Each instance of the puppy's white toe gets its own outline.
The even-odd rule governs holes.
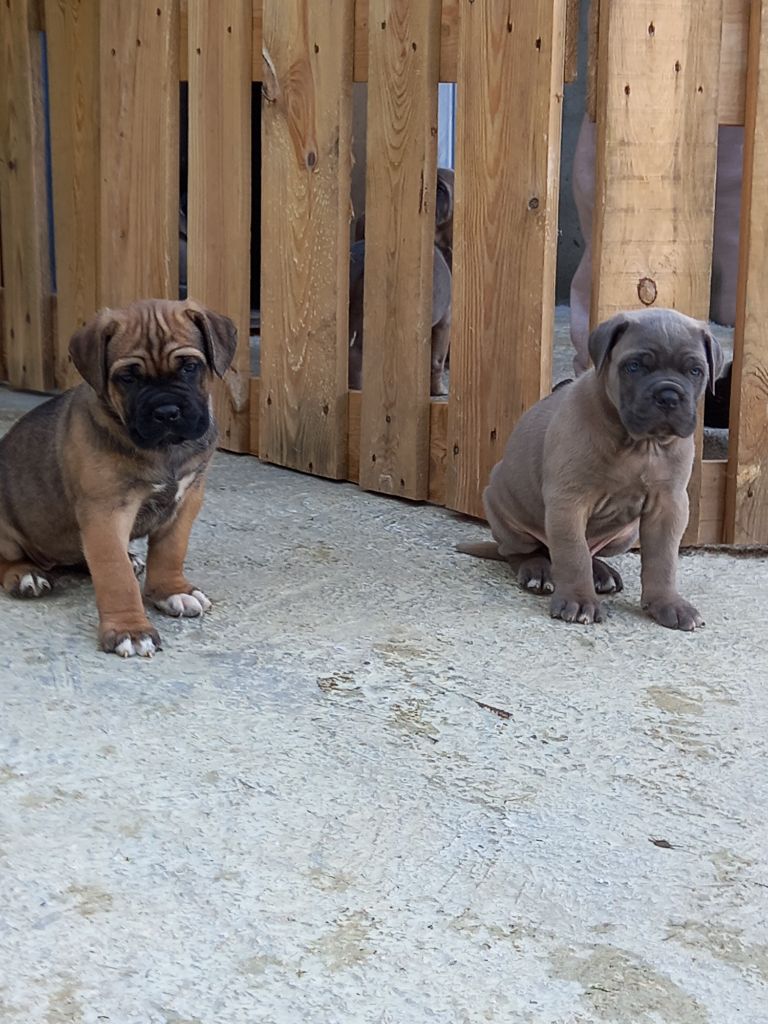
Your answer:
[[[153,640],[149,637],[143,637],[139,640],[136,652],[139,656],[151,657],[155,654],[157,649]]]
[[[115,647],[115,653],[120,656],[126,658],[134,656],[136,652],[134,645],[130,637],[126,637]]]
[[[191,594],[176,594],[154,602],[157,608],[169,615],[175,617],[199,617],[211,608],[211,601],[200,591],[196,590]]]
[[[212,603],[202,591],[198,590],[193,590],[192,595],[200,604],[204,613],[210,610],[212,606]]]
[[[51,585],[49,580],[43,576],[33,573],[26,573],[19,579],[19,592],[21,596],[26,598],[33,597],[39,597],[51,590]]]

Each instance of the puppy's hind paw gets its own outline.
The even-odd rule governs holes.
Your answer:
[[[9,592],[10,596],[22,599],[29,599],[40,598],[52,590],[52,581],[48,575],[39,570],[29,570],[18,575],[16,581],[12,583]]]

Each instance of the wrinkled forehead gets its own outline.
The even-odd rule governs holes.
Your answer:
[[[117,329],[109,342],[108,357],[110,364],[127,359],[136,359],[144,364],[145,372],[158,375],[167,372],[176,357],[184,351],[191,353],[203,353],[203,342],[198,328],[186,313],[184,303],[137,304],[119,313],[116,317]]]
[[[652,356],[660,363],[671,363],[689,355],[704,356],[703,339],[703,327],[695,321],[688,318],[678,317],[673,318],[660,317],[639,321],[631,321],[615,348],[614,357],[619,358],[630,353],[646,353]]]

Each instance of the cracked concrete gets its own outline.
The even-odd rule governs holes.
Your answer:
[[[706,616],[707,628],[691,636],[667,632],[640,614],[638,557],[616,558],[627,584],[602,627],[571,627],[548,620],[546,603],[517,589],[503,565],[458,556],[453,543],[485,536],[482,528],[434,507],[417,507],[219,453],[189,556],[190,575],[216,602],[204,622],[156,619],[166,647],[154,660],[124,662],[95,650],[95,606],[88,578],[66,576],[47,600],[21,603],[0,596],[0,1021],[4,1024],[358,1024],[765,1024],[768,1018],[767,560],[698,553],[681,561],[682,590]],[[3,393],[4,425],[29,399]]]

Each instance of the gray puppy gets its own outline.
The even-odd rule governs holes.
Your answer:
[[[668,309],[620,313],[597,327],[588,340],[593,368],[536,404],[521,419],[510,437],[503,459],[494,468],[482,499],[495,542],[459,546],[467,554],[508,560],[516,567],[520,585],[539,593],[551,593],[550,615],[571,622],[602,622],[603,612],[597,594],[622,590],[621,576],[597,556],[623,553],[640,540],[642,563],[642,605],[657,622],[671,628],[692,630],[704,623],[697,610],[679,595],[676,585],[678,550],[688,519],[687,487],[693,464],[697,405],[709,382],[711,389],[723,369],[723,352],[705,324]]]

